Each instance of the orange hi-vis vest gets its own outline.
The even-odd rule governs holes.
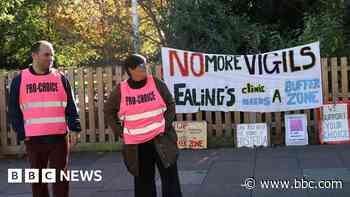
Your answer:
[[[21,79],[19,103],[23,114],[25,133],[26,137],[37,136],[50,135],[63,134],[67,132],[67,126],[65,114],[65,108],[67,104],[67,95],[62,82],[60,73],[56,69],[52,69],[50,73],[46,75],[33,75],[27,68],[21,71]]]
[[[134,89],[130,88],[126,80],[121,83],[121,98],[120,109],[118,113],[119,118],[124,126],[123,133],[124,144],[138,144],[146,142],[152,139],[158,135],[164,132],[165,128],[165,124],[164,113],[167,110],[166,105],[159,93],[156,87],[153,77],[149,75],[145,86],[139,89]]]

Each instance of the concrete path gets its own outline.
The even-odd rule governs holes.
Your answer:
[[[227,148],[196,151],[182,150],[178,163],[181,183],[182,185],[183,197],[350,197],[350,145],[322,145],[314,146],[266,148],[248,149],[249,148],[233,149]],[[133,197],[133,177],[127,173],[120,152],[104,153],[84,152],[86,153],[73,153],[71,156],[70,169],[102,170],[103,181],[89,183],[85,182],[71,182],[71,197]],[[7,184],[7,168],[27,168],[26,160],[1,159],[0,164],[0,197],[31,197],[31,186],[27,184]],[[293,188],[300,185],[302,179],[315,181],[310,186],[324,186],[333,188],[322,189]],[[288,186],[288,182],[266,182],[264,186],[263,180],[282,181],[290,181]],[[157,177],[158,195],[160,197],[160,181]],[[282,189],[282,183],[285,188],[287,184],[289,189]],[[247,178],[247,186],[242,186]],[[269,189],[261,187],[269,185]],[[304,182],[305,187],[308,182]],[[272,184],[276,188],[271,188]]]

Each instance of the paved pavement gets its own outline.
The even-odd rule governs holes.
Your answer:
[[[249,148],[233,149],[229,148],[194,151],[186,150],[182,151],[178,163],[183,194],[184,197],[308,197],[350,197],[350,145],[323,145],[313,146],[308,146],[247,149]],[[103,181],[99,182],[88,183],[84,182],[71,182],[71,197],[133,197],[133,179],[127,172],[119,152],[100,153],[86,152],[84,153],[72,153],[70,169],[98,169],[102,170]],[[29,184],[7,184],[7,168],[24,168],[28,166],[25,160],[0,159],[0,197],[31,197],[31,188]],[[333,182],[333,189],[290,189],[294,184],[294,179],[301,181],[302,177],[305,180],[314,180],[313,187],[320,183],[328,187],[332,186],[330,180],[340,180],[343,182]],[[274,180],[290,181],[289,189],[281,189],[281,184],[279,189],[262,189],[260,182],[265,179]],[[242,186],[244,180],[253,176],[256,184],[254,189],[248,189]],[[158,192],[160,197],[160,182],[157,178]],[[254,186],[252,182],[248,182],[247,187]],[[328,180],[328,182],[321,182],[321,180]]]

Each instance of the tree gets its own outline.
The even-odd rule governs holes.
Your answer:
[[[245,0],[242,1],[234,0],[206,1],[202,0],[191,1],[181,0],[172,0],[171,6],[168,8],[170,13],[168,22],[169,24],[167,32],[172,32],[167,37],[167,42],[171,47],[202,51],[212,53],[226,53],[237,54],[265,52],[321,40],[321,55],[339,55],[343,54],[345,42],[344,31],[344,0],[338,0],[270,0],[263,1]]]
[[[344,7],[345,7],[344,14],[344,24],[343,26],[345,39],[344,40],[348,42],[345,42],[345,49],[344,53],[348,55],[350,52],[350,0],[345,0]]]
[[[41,12],[43,7],[39,1],[27,1],[21,0],[11,1],[5,0],[7,1],[1,1],[0,6],[1,13],[0,26],[0,68],[13,68],[24,67],[29,61],[29,55],[30,45],[36,40],[42,38],[46,38],[46,30],[47,32],[46,24],[42,24]]]
[[[320,2],[317,12],[310,12],[304,16],[305,26],[302,34],[299,38],[301,42],[309,42],[317,40],[321,41],[321,55],[325,56],[349,55],[345,53],[345,41],[344,26],[345,8],[343,0],[324,0]]]
[[[154,63],[160,63],[160,48],[164,46],[211,53],[218,53],[241,54],[265,52],[321,40],[321,56],[348,55],[350,47],[349,13],[349,0],[266,0],[262,1],[250,0],[219,0],[215,1],[197,0],[159,0],[149,1],[139,0],[138,10],[140,22],[141,53],[145,54]],[[132,41],[131,7],[129,0],[44,0],[1,0],[0,5],[0,68],[19,68],[27,66],[30,62],[30,46],[34,41],[45,39],[52,42],[56,51],[55,63],[61,66],[70,66],[119,65],[126,55],[133,52]]]

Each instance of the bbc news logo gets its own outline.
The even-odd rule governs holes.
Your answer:
[[[52,183],[64,181],[79,182],[98,182],[102,181],[102,170],[68,170],[66,171],[53,169],[47,168],[49,169],[30,169],[8,169],[8,183],[40,183],[38,182],[45,183]]]

